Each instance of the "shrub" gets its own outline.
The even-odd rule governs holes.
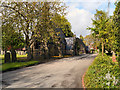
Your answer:
[[[120,56],[119,57],[118,55],[117,60],[120,67]]]
[[[119,66],[117,62],[114,63],[110,57],[105,54],[104,55],[103,57],[100,53],[95,59],[92,64],[88,69],[85,76],[84,80],[86,88],[120,88],[120,70]]]

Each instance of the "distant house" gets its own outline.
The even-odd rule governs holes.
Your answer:
[[[86,53],[90,53],[90,49],[89,46],[86,46]]]
[[[65,36],[61,28],[57,28],[56,30],[55,28],[56,35],[58,40],[56,41],[54,41],[51,37],[47,42],[48,52],[49,56],[48,54],[49,57],[53,56],[57,56],[72,55],[79,55],[83,53],[86,53],[86,47],[82,40],[78,38],[74,37],[65,37]],[[34,59],[35,58],[44,58],[45,56],[44,57],[45,53],[45,49],[44,44],[43,42],[40,42],[36,40],[33,45],[32,48],[33,46],[32,50]]]
[[[86,48],[85,44],[84,44],[82,39],[76,38],[75,45],[75,55],[79,55],[85,53],[86,53]]]
[[[73,55],[79,55],[85,53],[86,53],[86,47],[82,40],[82,39],[77,38],[73,37],[67,37],[66,39],[65,37],[66,43],[66,54],[70,55],[68,54]]]
[[[50,57],[53,56],[61,56],[65,54],[65,50],[66,46],[65,48],[66,45],[65,36],[61,28],[59,28],[55,29],[55,30],[58,41],[54,42],[51,37],[50,40],[47,41],[48,51]],[[41,57],[42,58],[43,57],[44,58],[45,49],[44,48],[44,44],[43,43],[36,40],[33,45],[33,57],[37,58]]]
[[[58,42],[57,40],[54,44],[53,42],[49,43],[49,51],[52,52],[52,56],[63,56],[66,52],[65,53],[66,46],[65,48],[66,45],[65,36],[61,28],[56,28],[55,31],[58,37]],[[53,51],[54,51],[54,52],[53,53]]]
[[[66,42],[66,54],[68,55],[71,54],[69,55],[74,55],[74,51],[75,41],[75,37],[67,37],[65,38]]]

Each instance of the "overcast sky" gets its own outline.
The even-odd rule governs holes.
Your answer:
[[[65,1],[67,6],[69,6],[67,10],[68,12],[67,16],[66,17],[71,24],[72,28],[72,32],[74,32],[78,38],[81,35],[85,36],[91,33],[90,32],[90,31],[85,29],[88,27],[86,26],[92,26],[92,22],[91,18],[94,18],[94,14],[96,13],[96,9],[106,11],[108,10],[108,0],[63,0]],[[115,10],[115,4],[114,6],[115,0],[110,0],[110,2],[109,15],[113,15],[113,11]]]

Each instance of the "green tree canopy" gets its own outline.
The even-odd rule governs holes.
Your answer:
[[[114,47],[116,52],[120,55],[120,1],[118,1],[117,3],[116,1],[116,6],[113,17],[114,28],[115,40]]]
[[[108,36],[108,33],[106,29],[107,25],[106,24],[108,21],[109,20],[107,16],[107,13],[103,12],[105,11],[99,10],[101,11],[96,10],[96,14],[94,15],[95,17],[96,18],[92,19],[93,23],[91,24],[93,24],[93,28],[87,28],[91,30],[94,37],[100,39],[100,42],[102,42],[102,54],[103,56],[104,49],[104,45],[106,40]]]
[[[2,13],[3,19],[4,21],[2,22],[6,23],[8,19],[12,21],[13,22],[9,22],[12,23],[14,30],[21,33],[24,38],[23,42],[20,38],[20,40],[27,46],[28,57],[29,61],[32,57],[31,49],[31,45],[35,42],[36,38],[40,38],[44,43],[45,45],[50,36],[52,36],[54,32],[54,30],[51,24],[51,18],[57,14],[59,14],[58,13],[62,15],[66,14],[64,12],[66,8],[64,4],[61,2],[7,2],[3,2],[1,5],[1,7],[3,7]],[[46,48],[47,48],[46,44],[45,47]]]
[[[71,30],[71,23],[66,19],[64,15],[56,14],[52,19],[52,20],[55,24],[57,28],[61,28],[64,33],[65,36],[68,37],[73,37],[74,35],[72,31]]]

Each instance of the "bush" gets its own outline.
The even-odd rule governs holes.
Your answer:
[[[91,66],[89,67],[87,72],[86,73],[84,80],[86,88],[120,88],[120,70],[119,66],[117,62],[113,63],[111,58],[105,54],[104,55],[103,57],[100,53],[95,59]]]
[[[117,56],[117,60],[120,67],[120,56],[118,58]]]

